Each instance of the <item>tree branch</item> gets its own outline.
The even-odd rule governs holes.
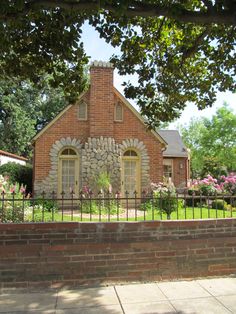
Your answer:
[[[24,16],[31,11],[36,11],[42,9],[52,9],[59,8],[80,13],[86,12],[94,14],[103,11],[101,10],[109,11],[116,16],[139,17],[158,17],[162,16],[186,23],[205,24],[209,24],[213,23],[231,25],[236,25],[236,19],[234,10],[222,9],[219,11],[214,10],[206,11],[192,11],[188,10],[183,7],[181,9],[173,10],[173,8],[158,4],[153,4],[137,1],[136,0],[130,1],[126,9],[123,9],[120,4],[116,2],[111,4],[104,2],[100,8],[99,1],[90,0],[86,1],[84,0],[79,1],[75,0],[66,1],[64,0],[39,0],[35,1],[33,0],[26,3],[24,7],[21,11],[11,13],[1,14],[0,19],[5,21],[14,18],[16,18],[20,15]],[[204,1],[208,6],[211,2],[206,0]]]
[[[209,11],[210,10],[213,8],[212,2],[209,0],[202,0],[202,1]]]
[[[211,28],[210,26],[207,26],[203,32],[197,37],[194,43],[190,48],[183,52],[182,63],[188,58],[192,56],[198,49],[199,46],[202,42],[206,36],[209,32]]]

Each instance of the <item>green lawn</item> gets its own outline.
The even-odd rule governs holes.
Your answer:
[[[127,221],[160,220],[167,220],[167,215],[156,210],[140,211],[135,212],[134,210],[128,212],[128,218],[126,211],[119,209],[119,220],[117,217],[117,213],[114,214],[114,211],[108,218],[108,214],[95,214],[83,213],[81,218],[80,212],[76,211],[72,212],[68,211],[63,212],[61,211],[50,212],[46,211],[42,212],[41,210],[35,210],[34,214],[27,214],[25,221],[34,221],[38,222],[43,221],[47,222],[51,221],[55,221],[59,222],[64,221],[104,221]],[[236,211],[226,211],[213,209],[209,209],[204,207],[200,208],[196,207],[194,208],[188,207],[185,209],[183,208],[171,214],[171,220],[199,219],[220,218],[225,218],[236,217]]]

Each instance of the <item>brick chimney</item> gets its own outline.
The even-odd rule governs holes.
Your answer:
[[[89,107],[90,137],[98,137],[102,136],[107,137],[113,137],[114,125],[114,104],[113,81],[113,73],[114,69],[112,64],[108,62],[93,61],[90,67],[90,103]]]

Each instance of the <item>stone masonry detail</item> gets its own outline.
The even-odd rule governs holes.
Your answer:
[[[80,180],[80,189],[87,184],[93,191],[97,192],[96,179],[101,172],[107,172],[110,176],[113,192],[120,191],[121,189],[121,163],[124,152],[128,149],[134,148],[139,153],[141,164],[141,188],[142,190],[147,188],[150,182],[149,171],[149,158],[146,147],[143,142],[136,139],[127,139],[117,144],[114,139],[110,137],[106,138],[102,136],[98,138],[88,138],[87,142],[83,144],[76,138],[71,139],[70,137],[60,139],[53,144],[50,151],[51,168],[48,175],[44,180],[35,182],[35,192],[37,196],[44,191],[49,194],[53,191],[57,192],[58,186],[58,160],[60,151],[65,147],[70,147],[75,149],[79,156],[80,170],[79,176]]]
[[[120,153],[120,149],[119,144],[116,144],[114,139],[110,138],[105,138],[101,137],[99,138],[88,138],[88,142],[84,146],[82,154],[82,179],[83,185],[88,185],[93,191],[97,192],[96,181],[100,173],[105,172],[109,174],[111,180],[111,184],[114,191],[120,191],[120,178],[121,172]]]
[[[36,195],[40,195],[43,191],[47,195],[53,192],[53,191],[57,193],[58,185],[58,159],[60,151],[65,147],[70,147],[76,150],[76,152],[80,155],[81,155],[81,151],[82,145],[80,141],[80,140],[73,138],[72,140],[70,136],[66,138],[60,138],[62,139],[56,141],[52,146],[50,152],[50,156],[51,168],[49,172],[49,174],[44,180],[40,181],[35,181],[34,185],[35,193]]]

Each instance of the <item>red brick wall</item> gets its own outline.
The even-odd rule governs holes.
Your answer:
[[[85,141],[89,136],[89,125],[88,121],[79,121],[77,117],[77,113],[78,107],[74,104],[70,109],[66,111],[64,115],[63,115],[38,138],[35,143],[35,150],[34,159],[35,161],[34,176],[36,180],[40,180],[44,179],[49,173],[51,167],[50,156],[49,157],[50,150],[55,141],[60,139],[64,137],[68,137],[80,139],[81,141]],[[87,103],[88,101],[88,95],[85,95],[84,98]]]
[[[123,139],[132,138],[136,138],[143,142],[147,149],[150,160],[150,177],[151,181],[156,182],[162,181],[163,174],[162,157],[162,147],[160,142],[151,132],[147,130],[143,123],[124,105],[124,119],[122,123],[114,122],[114,107],[117,100],[114,93],[113,86],[113,69],[100,67],[91,67],[91,86],[84,98],[88,105],[88,121],[78,121],[77,116],[77,105],[73,106],[63,115],[38,138],[35,143],[35,154],[34,158],[35,162],[34,176],[35,180],[43,180],[48,176],[51,165],[49,153],[51,148],[55,141],[65,137],[77,138],[83,142],[87,141],[87,137],[113,137],[117,143],[121,143]]]
[[[151,181],[156,183],[162,181],[163,175],[163,169],[162,144],[151,132],[147,130],[146,126],[140,121],[128,107],[123,104],[123,122],[114,122],[114,136],[117,142],[121,143],[124,139],[129,138],[136,138],[143,142],[147,149],[150,160],[150,166],[151,170],[150,173],[150,177]],[[119,98],[115,97],[115,102],[117,102]]]
[[[186,186],[187,184],[187,158],[182,158],[178,157],[180,158],[173,158],[174,179],[174,181],[175,186],[183,185],[182,187]]]
[[[2,224],[0,230],[0,283],[1,287],[35,285],[49,285],[60,282],[67,284],[91,284],[107,282],[130,281],[139,280],[143,281],[206,276],[215,276],[236,273],[236,219],[220,219],[219,220],[191,221],[175,221],[100,223],[54,223]]]
[[[114,104],[113,81],[113,68],[109,67],[91,67],[90,72],[90,110],[89,108],[90,116],[90,122],[89,120],[90,128],[90,136],[93,137],[101,137],[99,136],[108,137],[113,137]]]

